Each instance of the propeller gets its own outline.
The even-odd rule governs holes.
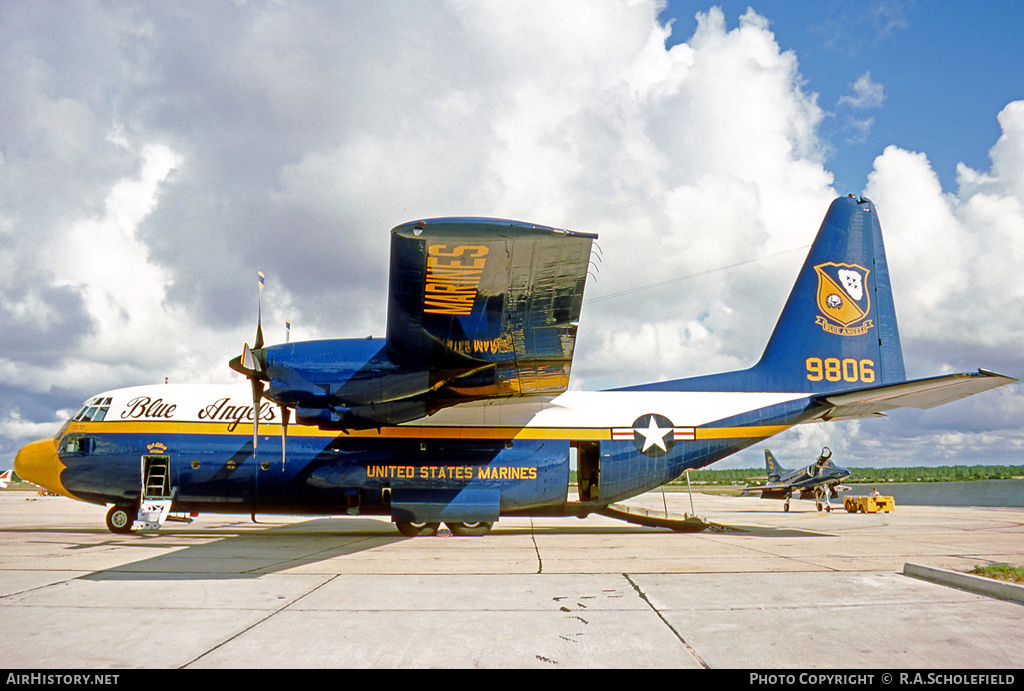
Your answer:
[[[258,271],[258,315],[255,342],[251,349],[247,343],[244,344],[242,354],[229,362],[230,367],[248,378],[252,387],[253,410],[253,454],[255,459],[257,455],[260,411],[265,386],[264,382],[267,378],[265,370],[265,361],[263,353],[264,339],[262,328],[262,296],[265,283],[265,275]],[[280,404],[282,416],[282,470],[286,460],[287,431],[292,411],[285,404]],[[286,320],[286,342],[290,342],[290,321]]]
[[[264,346],[264,339],[261,322],[262,297],[265,280],[264,272],[258,272],[258,316],[255,342],[251,350],[248,343],[244,344],[242,354],[229,362],[229,366],[234,370],[246,376],[251,383],[253,403],[253,453],[255,459],[257,452],[259,418],[264,386],[264,379],[263,364],[258,353]]]

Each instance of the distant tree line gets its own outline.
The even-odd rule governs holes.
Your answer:
[[[892,482],[929,482],[995,480],[1024,478],[1024,465],[974,465],[967,466],[912,467],[894,468],[850,468],[852,475],[843,482],[850,484],[862,484]],[[691,484],[727,485],[734,484],[748,485],[765,482],[765,470],[761,468],[748,468],[746,469],[709,469],[691,470],[689,474]],[[687,484],[685,475],[669,484]]]

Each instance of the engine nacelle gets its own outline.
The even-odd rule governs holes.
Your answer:
[[[384,339],[336,339],[270,346],[253,352],[257,365],[256,371],[269,385],[264,395],[279,404],[296,409],[296,422],[326,429],[362,429],[402,423],[425,416],[454,403],[473,399],[473,392],[491,389],[494,365],[466,361],[466,367],[445,369],[408,368],[394,363],[389,356]],[[461,389],[457,398],[444,388],[448,383],[459,382]]]

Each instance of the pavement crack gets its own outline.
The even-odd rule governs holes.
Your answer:
[[[293,605],[337,579],[339,575],[334,575],[324,581],[315,587],[277,608],[258,620],[238,631],[191,660],[180,666],[180,669],[186,669],[206,656],[238,638],[247,632],[252,630]]]
[[[536,573],[539,574],[543,573],[543,561],[540,554],[538,543],[537,545],[535,526],[532,517],[530,520],[531,531],[530,533],[537,560],[538,566]]]
[[[639,585],[632,580],[628,574],[624,573],[622,575],[632,587],[637,594],[651,609],[700,665],[706,669],[710,668],[695,650],[667,620],[648,598]]]

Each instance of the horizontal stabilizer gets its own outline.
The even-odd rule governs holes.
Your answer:
[[[963,373],[933,377],[824,396],[822,400],[832,406],[816,417],[821,420],[832,420],[879,416],[890,410],[905,407],[927,409],[1018,381],[1014,378],[981,369],[976,373]]]

